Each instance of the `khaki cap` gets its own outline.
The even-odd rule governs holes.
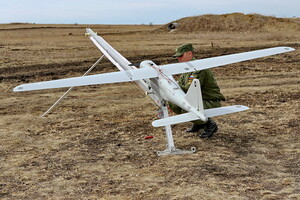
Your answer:
[[[172,56],[174,57],[178,57],[182,55],[186,52],[191,51],[193,51],[193,47],[191,43],[187,43],[189,44],[184,44],[180,46],[176,49],[176,53]]]

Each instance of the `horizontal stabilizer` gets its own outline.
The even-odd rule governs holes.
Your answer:
[[[209,109],[204,110],[204,115],[207,117],[213,117],[223,115],[239,112],[244,111],[249,109],[249,107],[241,105],[235,105],[231,106],[228,106],[215,108]]]
[[[143,69],[127,70],[116,72],[106,73],[102,74],[86,76],[78,77],[48,81],[33,83],[26,84],[20,85],[14,88],[14,92],[28,91],[37,90],[68,87],[81,86],[90,85],[103,84],[123,82],[128,82],[142,79],[153,78],[158,76],[156,71],[154,69],[150,68],[141,68]]]
[[[294,48],[286,47],[274,47],[276,48],[271,48],[253,51],[233,54],[215,57],[202,59],[186,62],[172,64],[162,65],[160,66],[163,70],[165,74],[169,75],[173,75],[178,74],[190,72],[207,69],[210,68],[222,66],[235,63],[254,59],[263,57],[268,56],[294,51],[295,50]]]
[[[186,113],[173,116],[157,120],[153,121],[152,124],[154,127],[158,127],[176,124],[186,122],[197,120],[201,119],[195,114],[191,112],[188,113]],[[204,110],[204,115],[207,117],[213,117],[227,114],[234,113],[247,110],[250,109],[246,106],[240,105],[236,105],[232,106],[229,106],[216,108],[208,109]]]
[[[157,120],[153,121],[152,124],[155,127],[159,127],[163,126],[176,124],[180,123],[187,122],[200,119],[197,115],[191,112],[187,113],[186,113],[173,116]]]

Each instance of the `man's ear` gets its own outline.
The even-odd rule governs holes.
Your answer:
[[[193,52],[192,51],[188,51],[187,53],[189,58],[192,59],[193,57]]]

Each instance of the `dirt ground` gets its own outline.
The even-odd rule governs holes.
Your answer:
[[[177,62],[171,56],[178,45],[188,42],[194,43],[197,58],[202,58],[278,46],[289,46],[297,49],[293,52],[225,66],[213,69],[222,92],[227,99],[222,105],[231,105],[238,104],[250,107],[249,111],[214,118],[220,129],[211,139],[201,139],[196,135],[184,132],[191,124],[185,123],[172,126],[176,148],[187,150],[195,146],[198,152],[191,154],[158,157],[155,152],[166,148],[166,140],[163,129],[152,127],[151,122],[156,118],[157,108],[147,96],[140,92],[136,86],[130,83],[113,84],[75,88],[50,114],[43,118],[39,117],[67,90],[61,89],[16,93],[11,92],[15,86],[25,83],[69,77],[80,76],[102,55],[88,38],[84,36],[85,26],[73,25],[0,24],[0,190],[0,199],[169,199],[184,200],[195,199],[214,200],[219,199],[234,200],[247,200],[258,199],[267,200],[300,199],[300,148],[299,125],[300,108],[299,104],[300,62],[300,34],[292,32],[260,33],[231,33],[213,32],[184,34],[152,32],[160,26],[132,25],[122,26],[96,25],[90,26],[133,63],[137,63],[143,60],[152,60],[158,64],[172,63]],[[105,59],[94,69],[93,74],[118,70]],[[145,136],[155,136],[146,141]]]

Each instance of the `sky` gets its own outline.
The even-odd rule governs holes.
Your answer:
[[[10,23],[14,22],[46,24],[48,23],[55,24],[136,24],[163,24],[180,19],[184,17],[195,16],[206,14],[224,14],[236,12],[240,12],[246,14],[255,13],[269,16],[282,17],[300,17],[300,0],[179,0],[149,0],[151,1],[141,0],[50,0],[0,0],[0,23]]]

